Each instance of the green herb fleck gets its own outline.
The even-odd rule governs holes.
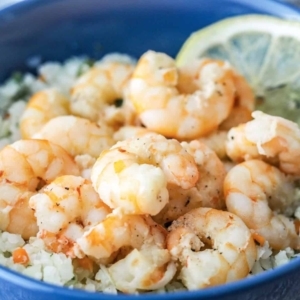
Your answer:
[[[82,64],[79,68],[77,73],[77,77],[81,76],[86,70],[86,65],[90,67],[93,67],[94,63],[95,65],[95,60],[91,59],[92,58],[88,58],[84,60]]]
[[[12,75],[12,79],[17,83],[21,83],[23,79],[23,74],[21,72],[17,71],[18,72],[14,72]]]
[[[116,99],[114,103],[115,106],[117,107],[121,107],[123,104],[123,99]]]
[[[5,258],[9,258],[13,255],[9,252],[7,251],[3,253],[3,255]]]
[[[95,60],[90,58],[87,58],[84,63],[88,65],[90,67],[91,67],[95,64]]]
[[[27,98],[30,94],[30,89],[25,85],[21,85],[19,89],[16,94],[12,97],[12,101],[18,101],[16,100]]]
[[[292,100],[293,102],[293,107],[297,108],[295,109],[300,109],[300,99],[294,99]]]

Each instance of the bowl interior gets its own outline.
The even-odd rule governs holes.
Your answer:
[[[299,18],[298,12],[292,8],[270,0],[257,1],[247,0],[189,0],[187,5],[186,0],[173,1],[169,0],[154,0],[150,1],[134,0],[119,1],[115,0],[24,0],[16,4],[0,11],[0,63],[1,67],[0,76],[0,82],[14,70],[23,70],[27,68],[26,63],[33,57],[42,61],[55,60],[63,60],[74,55],[87,55],[94,58],[98,58],[109,52],[125,52],[137,57],[149,49],[165,52],[172,56],[175,56],[183,42],[193,31],[226,17],[242,14],[254,13],[271,14],[287,18]]]
[[[193,31],[226,17],[250,13],[269,14],[285,18],[300,19],[300,13],[296,8],[271,0],[262,0],[258,1],[248,0],[179,0],[175,1],[169,0],[128,0],[124,1],[111,0],[25,0],[0,11],[0,81],[4,80],[12,71],[19,70],[35,71],[27,64],[34,57],[42,62],[52,60],[61,61],[75,55],[86,55],[96,59],[109,52],[121,52],[130,54],[137,57],[149,49],[165,52],[172,56],[176,55],[183,42]],[[200,299],[218,299],[222,295],[233,293],[242,289],[250,289],[254,287],[284,276],[300,267],[300,262],[297,258],[295,261],[274,271],[262,274],[248,281],[243,281],[212,289],[179,295],[168,295],[168,298],[181,298],[189,296]],[[85,299],[86,293],[58,288],[32,280],[0,267],[0,278],[19,285],[23,288],[45,293],[55,293],[69,299]],[[99,295],[91,294],[88,298],[99,299]],[[164,295],[154,296],[149,295],[149,298],[164,298]]]

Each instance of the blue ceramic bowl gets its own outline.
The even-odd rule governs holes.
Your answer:
[[[285,18],[300,19],[300,11],[295,8],[282,3],[268,0],[132,0],[14,0],[15,4],[0,9],[0,82],[14,70],[27,70],[26,63],[30,57],[39,56],[42,61],[53,60],[63,60],[73,55],[80,55],[85,54],[97,59],[106,53],[118,51],[131,54],[138,57],[148,49],[166,52],[174,57],[184,41],[193,31],[226,17],[243,14],[254,13],[269,14]],[[300,267],[300,259],[296,259],[288,264],[248,279],[225,285],[198,291],[159,295],[151,294],[139,297],[159,300],[192,299],[231,300],[235,299],[250,300],[272,299],[273,300],[300,299],[300,284],[298,283]],[[0,300],[47,300],[51,299],[62,300],[72,299],[81,300],[85,299],[112,300],[116,297],[125,297],[130,300],[137,296],[115,296],[97,293],[90,293],[58,287],[30,279],[7,269],[0,267]]]

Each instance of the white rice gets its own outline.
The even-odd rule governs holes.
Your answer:
[[[0,264],[11,269],[33,278],[54,284],[64,286],[71,288],[77,288],[92,292],[101,291],[106,293],[117,294],[118,292],[105,266],[99,264],[99,269],[95,274],[85,269],[74,267],[72,260],[63,254],[51,253],[45,250],[44,242],[38,238],[31,238],[27,243],[18,235],[12,234],[5,232],[0,232]],[[20,117],[25,108],[26,103],[32,94],[48,87],[53,87],[65,94],[68,95],[70,88],[79,75],[90,69],[90,63],[85,57],[74,57],[62,63],[54,62],[48,62],[37,67],[38,75],[25,74],[21,77],[17,74],[0,86],[0,112],[6,111],[9,112],[0,118],[0,149],[6,145],[20,139],[19,122]],[[297,255],[291,247],[274,254],[267,243],[263,246],[257,246],[258,259],[255,263],[249,275],[253,276],[262,272],[273,269],[287,263]],[[25,249],[29,257],[30,262],[25,266],[13,263],[12,253],[21,246]],[[135,60],[129,56],[113,53],[102,58],[101,62],[114,61],[119,61],[131,63],[135,63]],[[186,289],[181,282],[175,281],[170,283],[163,288],[155,291],[155,293],[162,293],[180,291]],[[29,64],[34,65],[39,64],[39,57],[29,60]],[[298,207],[294,214],[295,218],[300,220],[300,207]],[[41,78],[46,79],[46,84]],[[93,63],[97,65],[100,61]]]
[[[20,235],[12,234],[5,232],[0,232],[0,264],[30,277],[50,283],[71,288],[83,289],[92,292],[99,291],[112,294],[117,294],[118,292],[105,266],[100,264],[98,272],[94,274],[85,269],[74,267],[71,259],[64,254],[51,253],[45,250],[44,242],[38,238],[31,238],[26,244]],[[255,263],[249,275],[252,276],[268,270],[270,270],[287,263],[293,258],[298,255],[290,248],[280,251],[275,256],[266,241],[263,247],[257,246],[258,255],[258,259]],[[14,264],[12,257],[13,251],[21,247],[25,249],[29,257],[30,262],[26,267],[20,264]],[[162,293],[186,290],[182,283],[177,280],[166,285],[164,288],[154,291],[156,293]]]
[[[97,274],[93,274],[87,270],[80,268],[75,268],[72,263],[72,260],[64,254],[51,253],[45,250],[44,242],[40,239],[35,237],[26,242],[22,239],[20,235],[12,234],[5,232],[0,232],[0,264],[13,270],[36,279],[45,281],[46,282],[71,288],[77,288],[92,292],[99,291],[112,294],[117,294],[118,292],[105,266],[100,264]],[[12,256],[13,251],[21,247],[25,249],[29,257],[30,262],[26,267],[20,264],[14,264]],[[185,290],[185,287],[179,282],[175,282],[168,284],[165,288],[155,291],[155,293],[165,293],[165,292]]]

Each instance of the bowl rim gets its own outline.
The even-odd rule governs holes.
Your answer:
[[[139,294],[138,296],[147,298],[147,300],[163,300],[166,296],[170,299],[175,300],[183,299],[184,297],[188,297],[191,299],[207,299],[218,296],[225,296],[229,294],[250,290],[252,288],[260,287],[275,280],[279,280],[299,270],[300,266],[300,257],[296,257],[291,262],[252,276],[233,282],[200,290],[172,292],[166,293],[159,293],[151,292],[143,294]],[[4,279],[4,280],[28,290],[50,294],[54,293],[58,296],[73,297],[72,299],[82,299],[89,294],[89,299],[94,300],[102,298],[105,299],[112,299],[116,297],[135,297],[138,295],[130,294],[112,294],[100,292],[89,292],[84,290],[68,288],[34,279],[34,278],[26,276],[20,273],[0,265],[0,279]]]
[[[300,255],[288,263],[267,271],[233,282],[200,290],[172,292],[163,294],[157,293],[149,293],[141,294],[137,297],[144,297],[150,300],[163,300],[167,297],[171,300],[178,300],[187,297],[191,299],[207,299],[218,296],[219,297],[243,291],[249,290],[283,278],[300,269]],[[62,296],[68,299],[82,299],[88,295],[89,299],[94,300],[105,299],[109,300],[118,297],[135,297],[138,295],[113,294],[98,292],[89,292],[84,290],[67,288],[38,280],[15,271],[4,266],[0,266],[0,279],[28,290],[50,294],[56,294],[56,296]],[[42,6],[48,3],[59,2],[62,0],[12,0],[11,3],[0,7],[0,14],[12,12],[25,9],[29,11],[32,6]],[[238,3],[242,2],[245,6],[260,7],[264,5],[271,6],[277,6],[280,8],[288,8],[300,19],[300,6],[299,8],[289,3],[278,0],[261,0],[257,3],[252,0],[222,0],[227,2]]]

